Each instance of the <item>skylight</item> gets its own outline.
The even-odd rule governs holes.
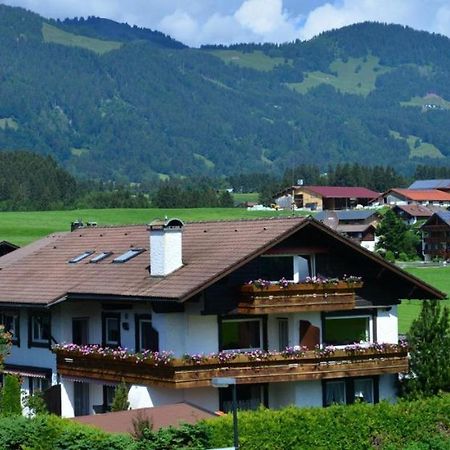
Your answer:
[[[112,262],[115,263],[122,263],[126,262],[131,259],[143,252],[145,251],[145,249],[137,248],[132,248],[127,251],[121,255],[115,258]]]
[[[94,251],[90,250],[88,250],[75,257],[70,260],[69,259],[69,263],[77,263],[86,258],[94,253]]]
[[[90,260],[90,263],[96,263],[103,260],[104,259],[111,255],[112,255],[113,252],[109,251],[107,252],[102,252],[95,256]]]

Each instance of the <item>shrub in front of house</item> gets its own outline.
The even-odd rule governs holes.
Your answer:
[[[239,432],[241,448],[246,450],[323,449],[364,450],[368,449],[399,450],[415,450],[424,449],[443,450],[449,448],[450,438],[450,394],[412,402],[402,401],[394,405],[385,402],[375,405],[360,403],[348,406],[333,406],[326,408],[304,408],[290,407],[280,410],[261,409],[256,412],[239,412]],[[228,447],[232,446],[233,427],[231,414],[220,418],[206,421],[211,429],[211,448]]]

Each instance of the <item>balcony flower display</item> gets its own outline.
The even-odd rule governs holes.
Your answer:
[[[403,353],[407,352],[407,344],[403,340],[398,344],[380,343],[360,344],[356,343],[342,348],[331,346],[317,346],[313,351],[302,346],[288,347],[282,351],[269,351],[258,349],[247,351],[229,350],[212,353],[204,353],[186,354],[177,359],[172,352],[158,352],[146,351],[138,353],[124,348],[110,348],[97,345],[56,344],[51,348],[54,352],[66,358],[74,357],[103,358],[110,360],[124,361],[136,364],[144,364],[156,367],[205,366],[225,366],[259,362],[263,363],[278,362],[285,360],[299,361],[303,360],[311,362],[315,360],[319,363],[326,360],[340,359],[357,355],[374,356],[378,357],[384,354]]]
[[[243,290],[246,291],[250,288],[252,290],[281,290],[285,289],[288,290],[315,288],[331,289],[336,288],[357,288],[362,286],[362,277],[350,275],[351,276],[345,275],[340,279],[334,277],[330,278],[319,275],[318,276],[306,277],[303,281],[297,282],[288,280],[284,277],[277,281],[271,281],[260,278],[261,279],[251,280],[243,285]]]

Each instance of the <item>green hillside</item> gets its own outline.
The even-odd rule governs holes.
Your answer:
[[[440,150],[432,144],[427,142],[422,141],[422,139],[417,136],[411,135],[404,137],[400,135],[400,133],[391,130],[390,133],[394,138],[405,141],[408,145],[410,149],[410,158],[423,158],[440,159],[445,157]]]
[[[379,65],[379,58],[370,55],[370,56],[359,58],[350,58],[345,62],[341,59],[333,61],[330,65],[330,73],[325,73],[320,71],[310,72],[306,72],[304,81],[300,83],[288,83],[288,86],[301,93],[307,93],[309,90],[322,84],[328,84],[332,86],[337,90],[341,92],[366,96],[375,89],[376,80],[378,76],[388,72],[390,68]]]
[[[229,47],[217,46],[191,49],[161,33],[97,18],[50,21],[22,9],[0,4],[0,150],[26,150],[52,156],[74,175],[95,179],[135,182],[175,176],[203,176],[220,177],[242,173],[270,171],[279,177],[287,167],[313,163],[326,173],[330,164],[357,163],[365,166],[381,164],[400,168],[406,174],[412,173],[418,163],[450,165],[450,110],[444,106],[429,109],[402,106],[425,98],[430,93],[442,99],[450,99],[450,39],[396,25],[364,23],[324,33],[309,41],[277,45],[241,44]],[[405,139],[397,139],[389,130],[398,130]],[[410,147],[409,136],[414,136],[414,149]]]
[[[122,44],[120,42],[108,41],[86,37],[70,33],[47,23],[43,23],[42,30],[43,37],[45,42],[55,43],[58,44],[83,48],[93,51],[99,54],[101,54],[120,48]]]
[[[239,66],[253,69],[261,71],[269,71],[273,70],[275,66],[285,64],[284,58],[278,57],[271,57],[258,50],[247,53],[236,50],[216,50],[208,52],[218,57],[227,63],[235,64]]]

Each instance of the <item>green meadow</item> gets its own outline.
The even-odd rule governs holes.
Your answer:
[[[446,293],[450,297],[450,266],[442,266],[440,267],[429,267],[409,268],[405,270],[442,291]],[[418,316],[421,308],[422,301],[418,300],[404,300],[398,308],[399,320],[399,332],[404,335],[409,329],[413,320]],[[442,300],[442,304],[450,308],[450,299]]]
[[[0,212],[0,241],[6,240],[21,246],[57,231],[70,231],[70,222],[80,219],[85,222],[90,221],[97,222],[98,225],[145,224],[157,218],[176,217],[186,221],[247,219],[291,216],[291,211],[248,211],[244,208],[193,208],[191,209],[94,209],[61,211],[15,212]]]
[[[271,71],[277,65],[285,64],[285,59],[280,57],[271,57],[258,50],[251,52],[243,52],[235,50],[214,50],[208,52],[220,58],[225,62],[235,64],[239,66],[253,69],[261,71]]]
[[[290,88],[303,94],[307,92],[311,89],[323,83],[332,85],[338,90],[342,92],[361,95],[365,96],[375,89],[375,83],[378,76],[391,70],[390,68],[379,64],[379,58],[371,55],[364,58],[350,58],[346,61],[339,59],[330,64],[330,73],[326,73],[318,71],[312,72],[306,72],[304,80],[300,83],[286,83]]]
[[[123,43],[98,39],[78,35],[61,30],[61,29],[47,23],[43,23],[42,30],[42,34],[45,42],[54,43],[62,45],[85,48],[99,54],[103,54],[121,47]]]

